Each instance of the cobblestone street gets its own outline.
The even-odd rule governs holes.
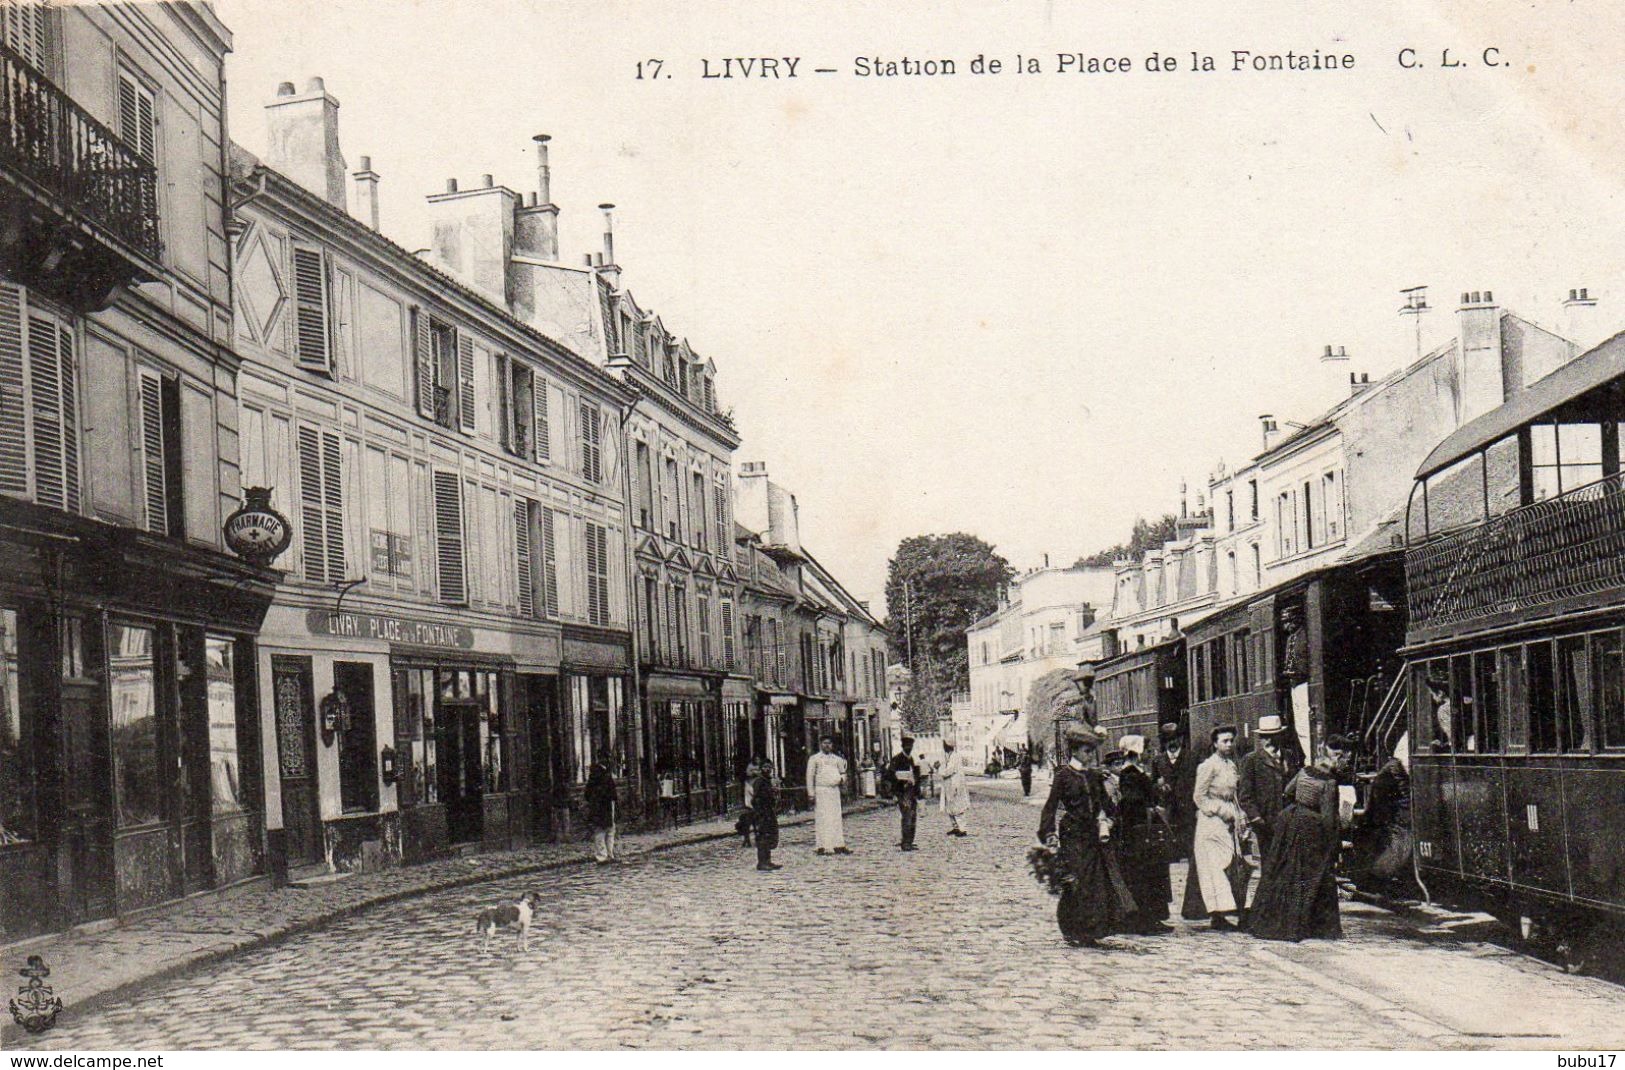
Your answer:
[[[852,858],[813,856],[810,826],[786,830],[777,874],[756,873],[753,855],[734,840],[648,855],[618,867],[586,867],[440,892],[363,912],[332,926],[146,990],[132,1000],[68,1017],[35,1044],[55,1050],[242,1048],[1219,1048],[1610,1047],[1625,1040],[1625,989],[1573,976],[1439,927],[1424,930],[1374,908],[1344,903],[1348,940],[1329,945],[1276,945],[1187,924],[1168,937],[1115,937],[1098,951],[1067,949],[1053,926],[1054,903],[1026,873],[1024,857],[1038,814],[1000,783],[996,800],[979,794],[970,839],[951,839],[936,808],[923,808],[918,852],[898,852],[894,811],[848,818]],[[534,888],[542,898],[529,953],[518,952],[510,934],[485,955],[473,930],[476,910]]]

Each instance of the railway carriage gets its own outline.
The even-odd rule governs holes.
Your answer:
[[[1525,934],[1539,928],[1567,943],[1604,921],[1615,931],[1625,915],[1625,465],[1625,337],[1619,335],[1572,361],[1456,431],[1433,451],[1418,471],[1407,514],[1406,580],[1408,605],[1406,702],[1417,872],[1435,897],[1488,910]]]

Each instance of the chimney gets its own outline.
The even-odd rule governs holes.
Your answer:
[[[1458,379],[1459,401],[1458,424],[1463,424],[1501,405],[1508,395],[1503,365],[1500,310],[1495,304],[1492,291],[1463,292],[1458,310]]]
[[[741,467],[735,489],[735,519],[742,526],[761,535],[766,542],[770,536],[769,481],[765,462],[745,462]]]
[[[354,216],[376,232],[380,224],[378,194],[380,176],[372,168],[370,156],[361,156],[360,161],[360,169],[353,174],[355,193],[355,201]]]
[[[1259,418],[1261,427],[1263,451],[1268,452],[1279,438],[1279,426],[1275,417],[1271,414],[1262,414]]]
[[[342,211],[346,208],[345,179],[346,165],[340,150],[337,119],[339,102],[327,93],[322,78],[314,77],[307,82],[304,93],[297,93],[292,82],[280,83],[276,96],[266,107],[268,139],[265,164]]]
[[[1598,327],[1597,299],[1589,294],[1589,288],[1569,289],[1567,298],[1563,303],[1562,332],[1565,337],[1576,344],[1579,352],[1584,352],[1602,340]]]
[[[517,193],[495,183],[492,175],[482,175],[476,188],[461,189],[455,177],[447,180],[444,192],[427,197],[430,212],[432,263],[504,308],[511,307],[508,268],[515,244]]]
[[[1356,396],[1368,390],[1371,386],[1368,373],[1357,373],[1349,372],[1349,388],[1350,396]]]
[[[1327,344],[1320,358],[1321,362],[1326,363],[1345,362],[1349,359],[1346,353],[1346,349],[1340,345],[1334,349],[1333,345]]]
[[[555,262],[559,259],[558,234],[558,207],[551,202],[549,152],[550,135],[538,134],[532,138],[537,150],[537,177],[538,189],[516,213],[514,243],[514,255]]]
[[[611,284],[619,288],[620,269],[616,262],[614,252],[613,217],[614,203],[603,203],[598,206],[604,216],[603,252],[595,255],[595,267],[610,280]]]

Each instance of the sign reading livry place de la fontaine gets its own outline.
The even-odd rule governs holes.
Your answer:
[[[475,645],[473,631],[468,627],[432,621],[419,621],[392,615],[310,609],[306,615],[308,629],[313,634],[347,637],[423,646],[470,649]]]

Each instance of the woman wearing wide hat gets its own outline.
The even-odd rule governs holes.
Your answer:
[[[1115,846],[1111,841],[1115,820],[1115,808],[1100,773],[1092,764],[1100,738],[1086,726],[1072,725],[1063,736],[1071,757],[1056,769],[1042,814],[1037,838],[1053,853],[1053,869],[1039,875],[1048,877],[1051,888],[1060,894],[1056,917],[1064,939],[1074,947],[1094,946],[1099,937],[1133,928],[1135,906],[1116,863]]]

